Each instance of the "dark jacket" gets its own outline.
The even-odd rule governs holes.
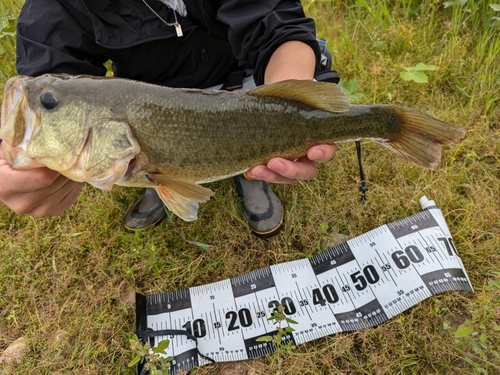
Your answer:
[[[177,14],[177,18],[183,29],[184,38],[177,38],[174,28],[166,25],[140,0],[27,0],[19,16],[17,34],[17,69],[19,74],[33,76],[49,73],[104,75],[107,71],[103,63],[112,60],[114,75],[174,87],[194,87],[203,88],[222,83],[232,70],[253,69],[256,83],[262,85],[266,65],[275,49],[285,41],[298,40],[309,44],[315,51],[319,67],[320,52],[315,36],[315,22],[305,16],[299,1],[293,0],[184,0],[188,13],[185,18]],[[148,4],[167,22],[174,22],[173,10],[157,0],[147,0]],[[213,39],[185,37],[197,27]],[[219,43],[212,43],[221,39],[220,48],[213,48]]]

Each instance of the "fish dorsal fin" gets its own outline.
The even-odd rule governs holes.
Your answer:
[[[271,84],[259,86],[255,88],[245,91],[246,94],[254,96],[266,96],[279,97],[288,100],[296,101],[307,105],[313,108],[330,112],[336,113],[349,111],[350,105],[348,98],[342,89],[338,85],[331,83],[311,81],[312,80],[286,80]]]
[[[192,182],[169,176],[157,174],[148,174],[147,178],[156,185],[156,191],[163,202],[172,212],[185,221],[193,221],[197,219],[199,204],[207,201],[214,195],[213,191],[209,189]]]

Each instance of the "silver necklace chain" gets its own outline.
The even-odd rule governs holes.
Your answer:
[[[170,27],[174,27],[176,32],[177,37],[182,37],[183,33],[182,28],[177,19],[176,12],[173,8],[172,10],[173,10],[175,22],[174,23],[170,23],[165,20],[154,10],[151,7],[146,1],[147,0],[142,0],[145,5],[166,25]]]

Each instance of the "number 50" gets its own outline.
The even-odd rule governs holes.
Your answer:
[[[350,275],[356,289],[360,291],[364,290],[367,287],[368,283],[373,284],[377,283],[380,279],[380,278],[374,266],[372,265],[367,265],[362,271],[358,271]]]

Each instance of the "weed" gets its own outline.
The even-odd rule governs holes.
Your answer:
[[[283,339],[285,338],[295,330],[289,324],[299,324],[291,318],[288,318],[285,314],[285,307],[280,303],[272,313],[268,320],[271,321],[275,324],[277,324],[276,329],[277,333],[273,336],[268,336],[268,335],[259,337],[256,341],[263,342],[272,342],[276,346],[277,350],[282,350],[285,348],[293,348],[293,343],[288,338],[284,344]],[[286,322],[286,327],[281,325]]]
[[[163,340],[158,343],[157,346],[151,347],[149,343],[144,343],[134,334],[132,338],[129,341],[131,350],[133,354],[133,359],[129,362],[128,367],[134,367],[139,363],[143,364],[145,370],[151,375],[168,375],[168,369],[174,359],[172,356],[167,356],[166,350],[170,344],[170,340]]]
[[[428,77],[425,72],[428,71],[433,71],[437,68],[433,65],[427,65],[419,62],[416,66],[410,67],[400,67],[406,71],[400,73],[401,78],[406,81],[413,81],[419,83],[428,83]]]
[[[500,23],[500,4],[489,4],[490,8],[496,13],[491,17],[490,22],[491,20],[491,26],[498,26]]]
[[[359,92],[355,92],[358,86],[358,82],[356,79],[352,79],[347,82],[342,80],[339,83],[339,85],[344,91],[348,97],[350,102],[355,103],[361,102],[362,98],[363,98],[363,94]]]

